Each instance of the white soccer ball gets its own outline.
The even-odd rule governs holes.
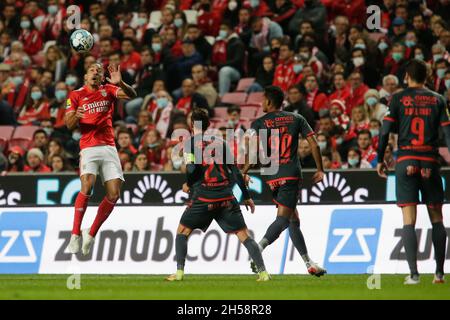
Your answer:
[[[82,29],[78,29],[71,34],[70,39],[70,44],[73,49],[78,52],[82,53],[90,51],[92,48],[94,43],[94,39],[92,35],[89,31]]]

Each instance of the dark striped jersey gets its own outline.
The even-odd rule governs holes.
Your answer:
[[[184,158],[187,168],[187,183],[192,191],[192,198],[207,202],[222,201],[234,199],[233,190],[235,182],[242,189],[244,199],[249,199],[250,197],[241,173],[235,164],[234,159],[229,147],[225,141],[218,137],[211,139],[208,137],[204,139],[202,135],[197,135],[190,138],[184,147]]]
[[[262,157],[260,156],[258,160],[263,168],[263,172],[269,173],[268,167],[278,165],[278,171],[274,174],[269,175],[267,181],[269,183],[279,180],[293,180],[301,178],[301,168],[298,153],[298,142],[300,137],[305,138],[315,134],[304,117],[298,114],[280,110],[268,113],[254,121],[251,126],[252,134],[258,136],[260,144],[262,148]]]
[[[439,131],[440,126],[450,126],[449,117],[444,99],[442,96],[426,88],[408,88],[394,95],[391,100],[388,114],[384,117],[385,122],[391,122],[390,125],[384,124],[393,132],[398,133],[398,149],[399,161],[407,159],[429,160],[434,161],[438,155]]]

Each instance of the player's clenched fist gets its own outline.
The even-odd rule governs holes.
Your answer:
[[[81,119],[85,116],[84,115],[85,112],[83,108],[79,107],[78,109],[77,107],[76,115],[75,113],[76,118]]]

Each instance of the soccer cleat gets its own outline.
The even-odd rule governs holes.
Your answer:
[[[405,277],[404,285],[416,285],[420,283],[420,280],[419,275],[409,275]]]
[[[94,243],[95,238],[90,235],[89,233],[90,229],[85,229],[83,230],[82,231],[82,254],[86,256],[87,255],[88,255]]]
[[[436,274],[435,273],[434,278],[432,282],[434,284],[444,284],[445,282],[444,275],[442,274]]]
[[[72,234],[70,240],[68,247],[70,253],[75,254],[76,254],[80,251],[80,247],[81,237],[78,235]]]
[[[316,263],[312,261],[310,261],[306,263],[306,266],[309,274],[319,277],[324,275],[327,273],[326,269],[325,269],[321,267]]]
[[[263,271],[258,273],[258,279],[255,281],[259,282],[263,282],[271,280],[271,278],[268,272],[267,271]]]
[[[184,271],[182,270],[177,270],[176,273],[169,276],[164,280],[168,281],[182,281],[184,278]]]

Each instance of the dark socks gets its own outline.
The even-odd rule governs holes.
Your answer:
[[[290,238],[293,244],[297,250],[299,254],[303,257],[304,256],[308,253],[304,238],[302,233],[300,229],[300,223],[298,220],[294,220],[290,222],[289,226],[289,230]]]
[[[412,225],[403,225],[402,239],[406,254],[407,261],[410,269],[411,275],[418,275],[417,264],[417,252],[418,248],[417,239],[415,231],[415,227]]]
[[[289,225],[289,219],[285,217],[279,216],[277,216],[277,217],[273,223],[269,226],[264,237],[261,241],[260,244],[263,249],[268,245],[269,245],[275,241],[280,235]]]
[[[187,242],[188,238],[186,235],[182,234],[178,234],[177,233],[175,246],[176,252],[177,270],[184,270],[184,267],[187,254]]]
[[[434,248],[435,253],[436,267],[436,274],[443,275],[444,273],[444,266],[446,251],[446,240],[447,236],[445,228],[442,222],[438,222],[436,223],[432,223],[432,240]]]
[[[256,265],[259,272],[264,271],[265,271],[265,267],[261,252],[258,245],[253,239],[249,237],[243,243],[243,244],[247,249],[251,258]]]

